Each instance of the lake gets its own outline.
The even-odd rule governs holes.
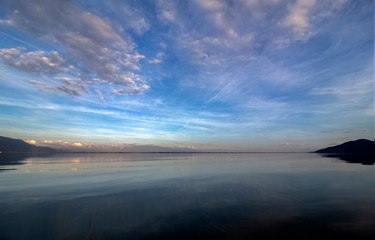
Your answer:
[[[338,158],[326,157],[312,153],[121,153],[75,154],[71,153],[40,156],[18,156],[1,159],[0,172],[0,239],[163,239],[274,239],[278,238],[295,239],[373,239],[375,235],[375,165],[365,165],[343,161]]]

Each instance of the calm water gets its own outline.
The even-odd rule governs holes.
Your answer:
[[[0,175],[0,239],[275,239],[285,237],[289,239],[316,239],[324,237],[347,239],[373,239],[375,235],[375,165],[351,164],[335,158],[326,158],[316,154],[295,154],[61,154],[39,157],[19,157],[9,161],[2,160]]]

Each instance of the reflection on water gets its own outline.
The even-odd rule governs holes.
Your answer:
[[[59,154],[43,156],[18,157],[8,165],[3,162],[2,169],[16,169],[11,171],[0,171],[0,239],[272,239],[284,237],[291,239],[315,239],[325,237],[348,239],[373,239],[375,232],[375,194],[374,169],[373,165],[349,164],[334,158],[326,158],[316,154],[195,154],[177,153],[175,154]]]
[[[346,162],[349,163],[361,164],[366,165],[374,165],[375,163],[375,153],[371,154],[347,154],[343,153],[345,154],[322,154],[322,156],[332,158],[336,158]]]

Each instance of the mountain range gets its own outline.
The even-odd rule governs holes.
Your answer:
[[[329,147],[315,151],[317,153],[323,153],[346,154],[356,154],[372,156],[375,152],[375,142],[365,139],[358,139],[358,140],[346,142],[342,144],[335,146]],[[37,146],[27,143],[20,139],[16,139],[0,136],[0,152],[6,153],[13,152],[32,152],[49,153],[61,151],[53,148],[47,147],[43,147]],[[160,150],[159,148],[155,150]]]

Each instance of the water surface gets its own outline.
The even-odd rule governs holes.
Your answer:
[[[335,158],[327,158],[317,154],[288,154],[284,153],[240,154],[138,153],[136,154],[60,154],[37,157],[19,157],[11,161],[3,161],[0,173],[0,239],[272,239],[286,237],[290,239],[315,239],[325,237],[348,239],[372,239],[375,235],[375,174],[373,165],[351,164]]]

